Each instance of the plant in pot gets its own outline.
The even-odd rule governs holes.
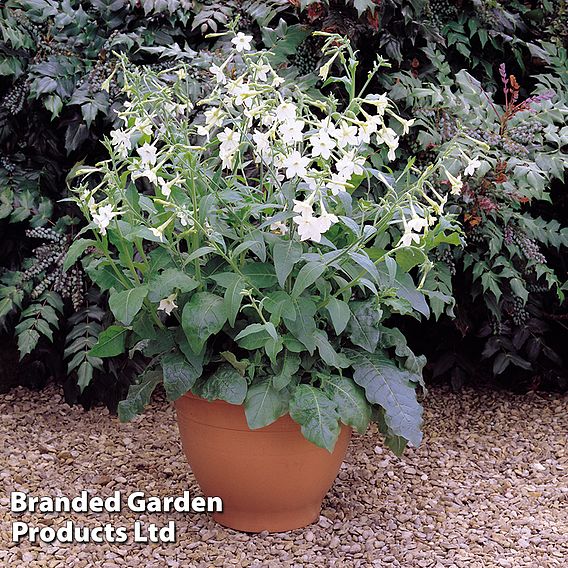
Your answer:
[[[319,73],[329,93],[298,87],[289,71],[276,65],[271,51],[250,51],[250,37],[236,34],[227,58],[209,68],[216,82],[207,98],[196,102],[202,116],[193,123],[186,118],[194,109],[184,63],[159,73],[124,68],[127,102],[120,115],[125,125],[105,141],[110,158],[92,168],[79,167],[75,173],[82,176],[74,198],[89,221],[68,255],[68,266],[88,247],[87,272],[96,284],[109,292],[109,304],[117,322],[102,333],[88,356],[95,358],[140,351],[148,358],[147,369],[118,408],[124,421],[141,412],[159,382],[175,405],[184,450],[204,494],[222,497],[225,509],[214,517],[222,524],[245,531],[281,531],[307,525],[318,517],[322,500],[344,459],[352,428],[363,433],[372,419],[377,420],[389,446],[398,451],[421,441],[421,408],[415,392],[424,362],[407,347],[404,336],[390,322],[395,315],[428,316],[428,298],[449,303],[451,298],[434,284],[429,291],[416,285],[410,270],[423,280],[428,269],[436,271],[427,258],[427,251],[443,243],[459,244],[459,229],[443,210],[445,199],[427,180],[442,162],[418,172],[411,161],[397,174],[388,168],[401,136],[412,123],[397,115],[386,97],[365,92],[378,65],[361,88],[356,88],[357,59],[347,40],[326,35],[324,53],[329,56]],[[457,173],[446,172],[450,182],[460,184]]]

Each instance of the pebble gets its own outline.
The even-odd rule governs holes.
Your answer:
[[[104,515],[71,513],[58,516],[32,513],[17,518],[55,528],[68,519],[91,528],[109,522],[117,526],[132,526],[137,519],[162,525],[175,519],[178,541],[171,544],[108,543],[64,544],[12,543],[8,494],[13,490],[24,490],[34,495],[78,495],[83,488],[104,497],[119,489],[125,495],[138,489],[159,497],[201,493],[181,451],[173,409],[159,393],[141,418],[124,425],[100,407],[87,411],[64,405],[57,386],[50,386],[37,393],[20,388],[0,396],[0,543],[0,566],[10,568],[154,568],[207,567],[360,568],[414,567],[435,568],[563,568],[568,552],[565,504],[568,497],[568,454],[565,434],[568,429],[568,397],[541,393],[521,396],[500,392],[465,390],[457,394],[443,388],[431,388],[425,402],[424,442],[418,449],[407,449],[401,460],[388,451],[374,425],[366,435],[355,435],[341,473],[325,499],[317,524],[288,533],[248,535],[218,526],[207,515],[170,513],[141,515],[128,510]]]

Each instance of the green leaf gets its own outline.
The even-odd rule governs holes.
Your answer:
[[[240,405],[244,402],[247,392],[247,383],[245,378],[236,370],[232,366],[224,364],[219,367],[213,375],[206,379],[201,390],[200,395],[204,398],[210,400],[220,399],[232,404]]]
[[[162,365],[164,386],[168,400],[172,401],[177,399],[189,391],[203,372],[202,359],[199,355],[188,360],[182,353],[170,353],[165,356],[162,361]]]
[[[77,262],[77,261],[87,248],[96,244],[96,241],[89,239],[78,239],[71,244],[66,255],[63,266],[63,270],[66,271]]]
[[[81,394],[87,386],[91,383],[93,376],[93,367],[89,361],[84,361],[79,367],[77,373],[77,384],[79,387]]]
[[[374,300],[370,300],[363,302],[351,302],[350,306],[352,313],[351,319],[349,321],[349,327],[350,339],[353,344],[361,347],[372,354],[375,351],[380,337],[380,331],[378,328],[383,313],[374,304]]]
[[[170,268],[150,280],[148,285],[149,289],[148,298],[151,302],[157,302],[169,296],[176,289],[183,293],[190,292],[198,287],[199,283],[188,275],[178,269]]]
[[[182,326],[191,347],[195,352],[201,352],[206,341],[210,336],[219,332],[227,320],[227,316],[223,298],[207,292],[200,292],[193,295],[190,301],[184,307],[182,314]]]
[[[249,263],[242,267],[241,271],[246,277],[249,282],[259,289],[271,287],[276,284],[277,280],[273,266],[266,263]]]
[[[291,293],[292,298],[297,299],[303,291],[314,283],[323,273],[327,268],[325,264],[315,261],[317,262],[309,262],[302,267],[297,276]]]
[[[284,322],[287,328],[307,349],[312,355],[315,350],[316,344],[314,334],[316,330],[316,325],[314,317],[317,310],[315,303],[307,298],[301,297],[293,301],[295,312],[291,315],[287,313],[282,314]]]
[[[351,363],[346,356],[340,353],[337,353],[329,341],[326,332],[322,330],[316,330],[314,334],[315,341],[322,360],[328,365],[337,368],[341,369],[349,367]]]
[[[344,331],[348,324],[351,317],[351,312],[347,303],[334,297],[330,298],[326,308],[330,316],[336,334],[339,335]]]
[[[224,297],[225,304],[228,317],[229,326],[234,327],[235,323],[243,298],[243,294],[241,293],[246,287],[245,281],[242,277],[235,275],[236,277],[234,281],[228,286],[225,292]]]
[[[309,385],[301,384],[296,388],[289,405],[289,412],[292,419],[301,425],[301,430],[305,438],[319,447],[326,449],[331,453],[334,448],[340,432],[339,415],[336,409],[336,404],[321,390]]]
[[[32,352],[36,347],[40,337],[40,334],[34,329],[28,329],[21,332],[18,336],[18,348],[20,356],[20,361],[26,355]]]
[[[275,325],[279,325],[283,313],[286,314],[288,318],[293,320],[296,314],[295,305],[290,295],[283,291],[275,291],[267,295],[262,307],[271,314],[271,320]]]
[[[125,342],[126,334],[129,330],[125,327],[113,325],[104,330],[99,336],[97,342],[89,352],[89,356],[103,358],[116,356],[122,354],[125,350]]]
[[[252,386],[248,390],[244,405],[248,426],[252,429],[256,429],[264,427],[272,423],[287,413],[289,397],[287,391],[278,391],[269,383],[271,382],[266,380],[261,383]]]
[[[366,398],[372,404],[378,404],[384,409],[386,424],[394,435],[403,437],[415,446],[419,445],[422,438],[421,426],[422,422],[422,408],[417,401],[415,387],[412,381],[415,375],[407,371],[403,371],[386,358],[378,354],[369,354],[361,352],[354,352],[352,356],[355,382],[365,389]]]
[[[296,241],[290,240],[280,240],[274,245],[273,254],[276,276],[281,287],[284,287],[287,278],[291,272],[294,266],[300,259],[302,255],[303,249],[302,245]]]
[[[298,371],[300,367],[300,356],[286,349],[280,356],[277,361],[277,370],[273,377],[272,382],[273,387],[278,391],[283,389],[289,385],[293,377]]]
[[[125,325],[130,325],[135,317],[142,307],[144,300],[148,293],[148,286],[138,286],[138,287],[119,292],[111,292],[109,300],[109,306],[114,315],[119,322]]]
[[[129,388],[127,398],[118,404],[118,415],[121,422],[126,422],[132,420],[135,416],[143,411],[145,407],[150,401],[151,396],[156,386],[161,382],[162,378],[161,372],[154,369],[146,372],[141,378],[140,383],[132,384]]]
[[[323,389],[331,400],[336,404],[338,412],[343,423],[356,429],[359,433],[363,434],[368,427],[371,417],[371,407],[367,401],[363,390],[350,378],[334,375],[325,378]]]
[[[244,376],[247,369],[251,363],[247,359],[239,361],[233,353],[229,351],[224,351],[219,354],[232,366],[243,376]]]

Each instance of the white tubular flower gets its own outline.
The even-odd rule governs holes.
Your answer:
[[[340,177],[344,177],[346,179],[350,179],[354,175],[362,175],[364,171],[363,167],[366,159],[362,156],[355,156],[355,151],[351,150],[344,155],[336,164],[337,171]]]
[[[271,231],[282,235],[287,234],[289,230],[286,224],[285,223],[281,221],[276,221],[278,222],[271,223],[270,228]]]
[[[109,204],[104,206],[99,207],[97,213],[93,214],[93,223],[97,226],[99,230],[102,235],[106,235],[106,230],[109,225],[111,220],[115,217],[119,215],[119,213],[114,211],[112,206],[113,205]]]
[[[289,102],[282,102],[275,110],[275,115],[278,120],[282,122],[287,122],[296,119],[297,111],[296,107],[293,103]]]
[[[175,302],[177,295],[175,292],[166,298],[161,300],[157,309],[163,311],[168,315],[170,315],[174,309],[175,309],[179,306]]]
[[[378,141],[386,144],[389,148],[388,159],[392,161],[392,160],[396,159],[396,155],[395,151],[398,147],[399,143],[399,138],[393,129],[384,126],[381,130],[377,135]]]
[[[144,168],[155,165],[157,158],[157,148],[152,144],[146,143],[138,149],[137,147],[137,152],[141,158],[142,164]]]
[[[313,212],[311,200],[307,199],[309,200],[304,201],[294,200],[293,212],[297,213],[303,216],[307,216],[309,217],[313,216]]]
[[[461,174],[456,177],[451,174],[445,167],[444,171],[451,185],[451,195],[458,195],[461,191],[463,187],[463,182],[461,178]]]
[[[335,174],[337,173],[332,174],[330,181],[326,183],[326,187],[331,191],[332,195],[336,196],[342,191],[346,191],[347,181],[347,177],[343,173]]]
[[[240,53],[240,52],[247,51],[251,50],[251,41],[253,40],[253,36],[247,35],[239,31],[236,36],[230,41],[235,47],[236,51]]]
[[[268,73],[272,71],[272,67],[269,65],[262,62],[259,62],[254,68],[255,73],[254,74],[256,80],[262,82],[266,82],[268,78]]]
[[[348,124],[346,121],[342,121],[339,127],[332,135],[336,138],[338,146],[342,148],[348,145],[354,146],[359,144],[359,140],[357,134],[357,127],[353,125]]]
[[[209,71],[211,72],[214,77],[216,82],[223,85],[227,82],[227,78],[224,72],[224,71],[223,67],[213,64],[209,67]]]
[[[255,150],[258,156],[264,159],[270,157],[271,151],[270,143],[269,138],[269,134],[256,130],[252,137],[255,144],[256,145]]]
[[[474,175],[475,171],[481,166],[481,160],[480,162],[477,155],[474,159],[470,159],[466,156],[464,155],[468,161],[468,164],[464,171],[464,175],[469,176],[470,176]]]
[[[132,174],[132,179],[138,179],[144,177],[148,179],[148,181],[155,184],[158,183],[157,173],[152,169],[146,167],[139,170],[135,170]]]
[[[386,94],[370,94],[365,97],[364,101],[376,107],[377,113],[378,115],[382,116],[388,106],[389,102]]]
[[[331,137],[336,137],[337,128],[330,117],[327,117],[321,122],[320,127],[320,132],[326,134]]]
[[[320,156],[326,160],[331,157],[331,151],[336,145],[334,140],[325,132],[320,131],[319,133],[310,137],[310,142],[312,146],[312,156],[315,157]]]
[[[404,233],[399,242],[397,246],[402,246],[406,247],[410,246],[414,243],[420,243],[421,235],[413,232],[407,229]]]
[[[225,118],[226,114],[220,107],[214,107],[209,109],[204,112],[205,117],[205,121],[208,126],[213,127],[221,126],[224,118]]]
[[[321,240],[321,236],[325,231],[320,220],[317,218],[312,216],[310,217],[301,215],[295,217],[293,219],[297,226],[298,233],[301,241],[310,240],[319,243]]]
[[[290,179],[296,176],[303,177],[307,174],[307,167],[310,161],[309,157],[303,157],[299,151],[294,151],[284,160],[283,165],[286,169],[286,177]]]
[[[111,143],[116,150],[122,158],[126,158],[129,152],[132,148],[130,137],[129,133],[122,130],[114,130],[110,132],[111,138]]]
[[[278,131],[281,136],[284,143],[290,145],[296,142],[300,142],[303,138],[302,130],[303,130],[305,123],[301,120],[289,120],[284,122],[278,127]]]
[[[224,131],[217,134],[217,139],[221,142],[220,151],[225,152],[234,151],[238,147],[240,140],[239,133],[235,131],[228,127],[225,127]]]
[[[144,118],[140,117],[135,119],[134,128],[141,133],[146,135],[151,136],[153,132],[153,126],[149,118]]]
[[[402,135],[405,135],[409,133],[409,128],[414,124],[415,120],[413,119],[407,120],[395,115],[395,116],[399,123],[403,126],[403,130]]]
[[[364,143],[369,144],[371,135],[377,132],[378,126],[376,121],[369,121],[359,126],[358,137],[359,143]]]

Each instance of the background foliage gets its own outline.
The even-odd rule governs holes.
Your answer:
[[[393,65],[378,78],[402,111],[423,113],[407,151],[426,161],[433,160],[456,127],[487,141],[489,170],[451,204],[461,214],[468,239],[464,250],[451,256],[442,247],[433,258],[456,297],[455,320],[444,315],[415,331],[414,350],[426,353],[435,376],[450,377],[454,384],[491,377],[517,388],[539,385],[565,387],[567,383],[563,349],[567,335],[567,305],[561,294],[568,276],[565,255],[568,204],[564,182],[566,139],[566,83],[568,23],[565,0],[531,0],[527,2],[486,0],[443,2],[436,0],[358,0],[314,2],[304,0],[230,1],[147,0],[143,2],[99,0],[94,1],[10,0],[0,8],[0,238],[3,245],[0,251],[0,389],[20,381],[41,384],[51,376],[65,381],[69,401],[76,400],[92,373],[96,379],[80,398],[86,404],[103,397],[112,407],[122,395],[138,363],[127,358],[101,362],[88,360],[86,353],[108,315],[106,301],[78,264],[64,272],[63,261],[78,229],[74,205],[59,200],[67,196],[65,178],[76,161],[95,163],[103,150],[98,140],[112,128],[120,102],[117,53],[126,53],[133,65],[150,65],[157,69],[198,50],[204,66],[215,48],[215,40],[204,35],[221,30],[231,18],[239,17],[239,27],[251,31],[258,45],[279,43],[282,56],[295,64],[300,74],[310,76],[318,67],[320,44],[309,31],[322,30],[346,34],[362,52],[361,75],[379,53]],[[552,90],[555,96],[539,105],[545,110],[516,112],[502,124],[500,117],[507,112],[499,67],[504,62],[506,78],[514,75],[519,101]],[[205,88],[197,63],[194,77],[196,93]],[[481,118],[475,110],[478,104],[485,109]],[[431,345],[423,343],[426,336],[435,338]],[[470,102],[464,109],[458,104],[464,98]]]

